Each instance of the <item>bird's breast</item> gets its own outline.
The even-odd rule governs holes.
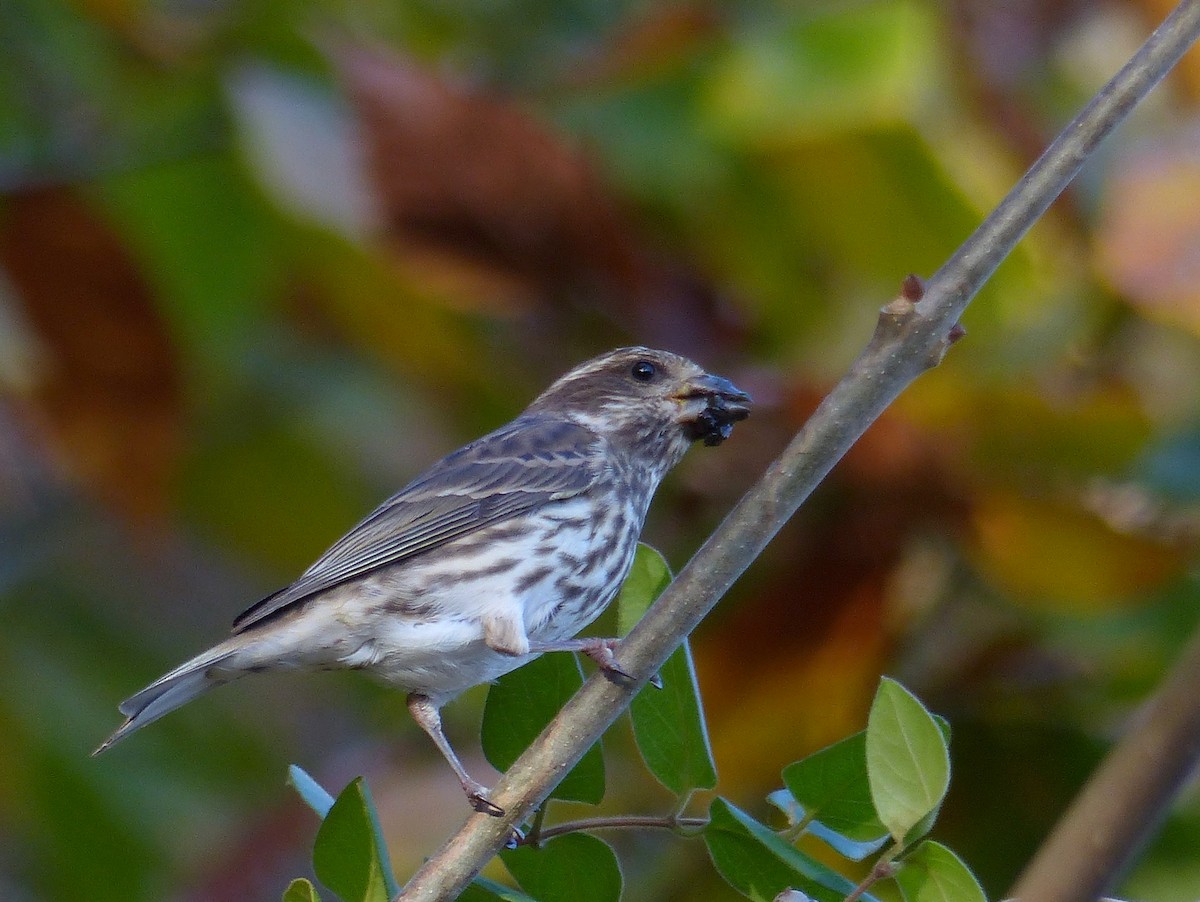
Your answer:
[[[570,638],[594,620],[614,598],[631,566],[642,524],[642,514],[626,499],[613,492],[603,504],[581,498],[561,511],[547,509],[541,514],[546,522],[545,540],[540,543],[535,556],[546,562],[537,570],[538,582],[521,588],[526,627],[531,638],[546,641]]]

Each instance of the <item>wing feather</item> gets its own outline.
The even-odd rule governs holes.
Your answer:
[[[295,583],[257,602],[234,621],[235,634],[314,595],[387,566],[393,565],[489,526],[534,510],[550,501],[579,495],[593,486],[603,471],[600,439],[587,428],[568,422],[542,417],[523,417],[447,456],[375,510],[324,553]]]

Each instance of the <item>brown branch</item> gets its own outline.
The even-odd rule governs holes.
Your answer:
[[[1200,761],[1200,635],[1195,635],[1152,701],[1128,726],[1126,736],[1107,756],[1018,881],[1012,893],[1015,899],[1043,902],[1090,902],[1113,886],[1165,815],[1172,800]]]
[[[622,668],[636,678],[622,686],[594,674],[497,784],[491,798],[507,812],[502,818],[474,814],[415,874],[395,902],[426,902],[454,899],[584,753],[627,707],[634,695],[705,616],[862,433],[921,372],[939,362],[949,343],[962,332],[954,328],[963,310],[995,268],[1071,180],[1091,152],[1172,67],[1194,39],[1200,23],[1200,0],[1185,0],[1130,61],[1078,115],[995,210],[923,288],[916,279],[906,281],[902,295],[882,310],[873,338],[851,368],[763,477],[741,500],[619,647]]]

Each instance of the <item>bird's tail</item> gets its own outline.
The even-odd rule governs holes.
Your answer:
[[[239,650],[238,644],[223,643],[177,667],[119,705],[119,711],[127,717],[126,721],[91,754],[98,755],[131,733],[149,724],[211,689],[241,675],[240,671],[220,666]]]

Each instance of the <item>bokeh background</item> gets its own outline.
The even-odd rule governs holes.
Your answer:
[[[505,421],[570,364],[618,344],[643,343],[686,352],[753,391],[760,407],[721,449],[696,449],[662,489],[645,535],[678,568],[796,429],[868,338],[877,311],[909,272],[930,274],[1167,10],[1162,0],[1086,3],[884,0],[842,3],[410,0],[8,0],[0,6],[0,899],[11,900],[271,900],[307,868],[316,821],[283,783],[294,761],[335,790],[360,772],[372,783],[402,877],[463,818],[460,789],[392,694],[353,674],[257,679],[214,693],[94,761],[87,754],[117,723],[116,702],[225,633],[234,614],[294,576],[359,517],[441,454]],[[694,643],[724,795],[764,817],[782,765],[860,728],[880,672],[896,675],[953,723],[954,782],[935,836],[958,850],[998,896],[1161,675],[1200,617],[1195,561],[1200,519],[1200,60],[1194,53],[1103,149],[968,310],[965,339],[871,430],[699,631]],[[616,838],[632,900],[725,900],[698,841],[630,834]],[[1189,790],[1123,889],[1132,899],[1167,902],[1200,896],[1200,800]],[[621,725],[608,737],[608,812],[666,811],[671,801],[645,774]],[[450,734],[476,760],[481,689],[446,710]]]

